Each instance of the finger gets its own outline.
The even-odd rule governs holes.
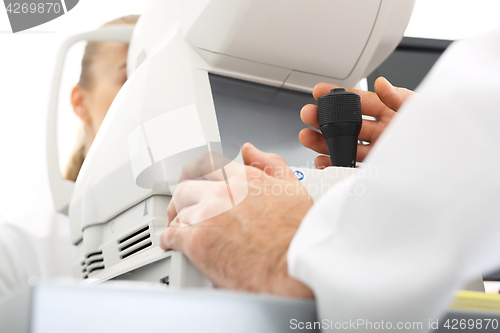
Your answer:
[[[303,146],[312,150],[320,154],[329,155],[329,151],[327,146],[326,141],[322,133],[313,130],[308,128],[304,128],[299,133],[299,140]],[[363,123],[358,139],[362,141],[371,142],[377,140],[377,138],[373,136],[378,134],[379,127],[384,126],[380,121],[363,120]],[[381,132],[383,129],[380,129]]]
[[[373,120],[363,119],[362,123],[362,127],[360,133],[358,137],[359,140],[374,143],[378,138],[384,130],[392,117],[388,117],[381,120]]]
[[[167,227],[162,233],[160,237],[160,247],[164,250],[172,249],[183,253],[189,255],[190,245],[192,242],[192,238],[197,229],[192,227],[191,227],[194,223],[202,221],[195,220],[199,217],[197,214],[200,210],[200,205],[195,205],[182,210],[167,226]]]
[[[318,83],[313,89],[313,96],[316,100],[320,97],[326,94],[330,93],[331,90],[336,88],[340,88],[341,87],[333,84],[325,83]]]
[[[200,209],[201,205],[202,204],[196,204],[191,206],[183,208],[184,209],[180,210],[178,214],[174,220],[176,225],[178,224],[179,227],[188,227],[194,224],[203,221],[195,218],[196,211]]]
[[[320,154],[329,155],[329,151],[325,140],[322,134],[319,132],[307,128],[302,130],[299,134],[299,139],[302,144],[307,148],[311,149]],[[363,126],[359,136],[359,140],[370,142],[374,139],[372,133],[376,132],[378,122],[376,121],[363,120]],[[358,145],[358,150],[361,145]],[[323,162],[321,165],[325,165]]]
[[[357,89],[346,88],[347,91],[355,93],[359,95],[361,100],[362,114],[379,118],[387,112],[393,112],[383,103],[382,103],[376,93],[361,90]],[[313,95],[316,99],[330,92],[331,89],[338,88],[338,86],[332,84],[324,83],[319,83],[314,87],[313,91]]]
[[[303,107],[300,115],[302,120],[305,124],[319,129],[317,107],[316,105],[308,104]],[[315,143],[317,142],[317,136],[315,131],[309,129],[301,134],[299,132],[299,139],[303,145],[320,153],[324,154],[327,152],[319,147],[317,149],[313,148]],[[376,121],[372,121],[367,119],[363,119],[363,125],[360,134],[360,140],[366,141],[370,141],[373,132],[377,129],[377,125],[381,125]],[[313,140],[313,142],[309,142],[309,140]],[[306,141],[302,141],[303,138]]]
[[[222,173],[220,169],[232,161],[231,160],[217,153],[213,152],[208,152],[191,160],[183,165],[181,173],[178,181],[179,183],[185,180],[200,179],[200,178],[217,181],[224,179]]]
[[[372,145],[364,145],[358,144],[357,148],[357,152],[356,161],[358,162],[362,162],[366,157],[370,151],[372,147]]]
[[[242,148],[242,154],[245,165],[252,166],[262,170],[267,174],[274,177],[284,179],[292,179],[297,180],[295,175],[286,162],[280,155],[272,153],[266,153],[258,149],[249,143],[245,143]]]
[[[332,166],[330,156],[320,155],[315,158],[314,163],[316,168],[321,170],[322,169]]]
[[[378,77],[374,83],[374,89],[380,100],[392,110],[397,111],[405,101],[409,97],[415,93],[407,89],[403,88],[397,88],[392,85],[386,78],[382,77]]]
[[[167,226],[174,221],[178,214],[182,209],[183,208],[188,205],[188,204],[181,201],[180,199],[182,195],[182,193],[187,192],[185,188],[190,181],[184,181],[177,186],[173,196],[172,197],[167,207]],[[179,197],[179,199],[177,199],[176,192]],[[199,202],[201,198],[197,198]],[[176,204],[177,201],[177,206]]]
[[[328,155],[329,154],[325,138],[321,133],[308,128],[304,128],[299,133],[299,140],[303,145],[305,147],[311,149],[320,154],[324,154]]]
[[[193,230],[190,228],[181,227],[177,219],[175,219],[161,234],[159,247],[165,251],[170,250],[174,250],[179,251],[184,253],[185,249],[185,245],[188,241]]]
[[[324,137],[321,133],[308,128],[302,129],[299,134],[299,140],[303,145],[303,146],[323,155],[329,155],[329,151]],[[358,139],[364,141],[372,143],[376,140],[385,127],[384,123],[380,121],[375,121],[363,119],[363,124]],[[362,161],[368,152],[367,145],[358,145],[358,150],[357,161]],[[322,167],[330,166],[329,157],[325,163],[323,158],[320,159],[320,163],[318,165]]]
[[[169,226],[175,218],[177,215],[177,210],[175,206],[174,201],[171,199],[167,207],[167,226]]]
[[[213,219],[216,217],[230,210],[234,207],[229,199],[223,200],[219,198],[206,198],[197,204],[184,208],[179,211],[177,215],[169,225],[173,225],[177,224],[181,227],[195,227],[204,228],[216,226],[220,226],[222,221],[223,222],[227,221],[223,219]]]
[[[380,125],[379,121],[369,120],[363,119],[362,124],[362,126],[360,132],[358,136],[358,140],[369,142],[371,142],[373,138],[374,133],[378,132],[377,131],[377,125]]]
[[[318,110],[316,105],[312,104],[307,104],[301,109],[300,116],[301,120],[307,125],[311,126],[317,129],[319,129],[318,115]]]
[[[210,152],[201,155],[189,161],[183,165],[181,173],[178,180],[179,183],[186,180],[193,179],[201,178],[206,175],[214,171],[213,166],[211,162]]]
[[[178,218],[177,219],[177,215],[175,218],[168,222],[166,226],[167,228],[172,226],[173,227],[180,227],[180,222]]]
[[[185,181],[178,185],[172,198],[167,208],[167,217],[169,222],[179,215],[179,213],[188,207],[194,206],[204,199],[208,198],[217,199],[221,199],[226,201],[230,200],[226,183],[223,181],[192,180],[191,180],[189,181]]]

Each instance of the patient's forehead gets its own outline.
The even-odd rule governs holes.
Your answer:
[[[128,51],[128,44],[124,43],[114,42],[100,42],[92,64],[94,75],[99,77],[103,75],[107,75],[119,72],[125,70],[124,65],[126,64],[126,60]]]

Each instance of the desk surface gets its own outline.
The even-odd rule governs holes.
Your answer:
[[[94,286],[63,284],[37,284],[0,303],[0,333],[60,333],[101,332],[105,333],[170,332],[228,332],[235,333],[257,332],[261,333],[297,331],[292,329],[291,320],[304,323],[317,321],[315,303],[310,300],[305,300],[213,290],[169,290],[140,283],[119,282]],[[482,312],[451,311],[439,321],[439,328],[433,332],[450,332],[445,323],[457,324],[454,331],[476,331],[459,329],[461,324],[465,323],[489,320],[491,325],[487,329],[483,327],[480,332],[497,332],[500,327],[500,313]],[[303,329],[299,332],[310,332],[315,330]]]
[[[39,284],[23,291],[0,304],[0,332],[18,333],[37,333],[41,332],[54,333],[104,332],[108,333],[167,332],[263,332],[290,332],[290,320],[294,319],[304,322],[317,320],[314,301],[229,292],[217,290],[188,290],[176,291],[133,283],[113,283],[95,286],[90,286],[55,284]]]

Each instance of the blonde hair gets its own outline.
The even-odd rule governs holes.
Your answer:
[[[85,130],[84,124],[81,124],[74,147],[66,166],[64,173],[64,178],[75,182],[90,147],[90,145],[87,134]],[[87,42],[81,64],[81,72],[79,81],[77,85],[86,90],[91,90],[94,84],[94,77],[91,69],[92,65],[97,57],[101,47],[105,42]],[[115,19],[104,24],[103,26],[124,25],[135,25],[139,19],[139,15],[129,15]]]

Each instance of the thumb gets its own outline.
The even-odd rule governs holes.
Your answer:
[[[250,143],[245,143],[242,148],[242,155],[245,165],[253,166],[263,171],[270,176],[277,178],[286,179],[293,179],[298,180],[293,172],[289,167],[284,159],[280,155],[272,153],[266,153],[258,149]]]
[[[378,77],[374,84],[374,89],[377,95],[382,102],[392,110],[397,111],[405,101],[409,97],[414,93],[408,89],[402,88],[397,88],[392,85],[387,79],[383,77]]]

